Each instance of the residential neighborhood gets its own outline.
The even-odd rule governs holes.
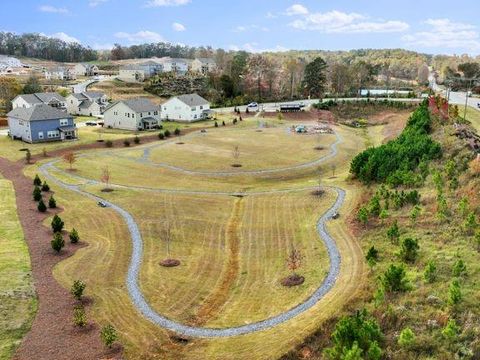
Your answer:
[[[43,104],[49,105],[49,106],[63,110],[66,110],[66,99],[59,94],[55,92],[46,92],[44,93],[39,93],[19,95],[12,100],[12,107],[13,109],[21,107],[22,108],[28,108]]]

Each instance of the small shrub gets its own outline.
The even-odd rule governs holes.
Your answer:
[[[448,340],[452,341],[456,339],[460,331],[461,330],[453,319],[450,319],[445,327],[442,331],[442,335]]]
[[[129,147],[130,145],[130,141],[128,140],[124,140],[123,144],[124,144],[125,147]]]
[[[425,281],[428,283],[432,283],[436,280],[437,274],[437,270],[436,265],[434,261],[430,260],[425,267],[424,274]]]
[[[367,262],[370,266],[374,266],[378,260],[379,258],[378,254],[378,250],[373,246],[371,246],[368,251],[366,257]]]
[[[365,226],[367,225],[368,221],[368,216],[369,214],[367,208],[364,206],[358,210],[357,217],[358,221],[364,225]]]
[[[39,202],[37,208],[39,212],[43,213],[47,211],[47,208],[42,198]]]
[[[161,140],[162,140],[166,137],[165,136],[163,132],[159,132],[158,134],[158,138]]]
[[[455,278],[451,283],[449,287],[449,291],[448,294],[449,296],[448,301],[449,305],[455,305],[459,303],[462,299],[462,294],[459,281]]]
[[[463,276],[467,274],[467,269],[466,265],[462,259],[458,259],[454,264],[452,270],[452,272],[453,276],[458,277]]]
[[[226,126],[225,121],[222,121],[222,126]],[[248,111],[248,108],[247,109]]]
[[[400,235],[399,226],[398,228],[398,223],[395,219],[395,221],[392,225],[387,231],[387,236],[390,240],[393,243],[397,243],[399,239]]]
[[[80,327],[85,327],[87,324],[87,319],[84,307],[82,305],[78,305],[74,307],[73,320],[74,325]]]
[[[51,245],[52,249],[59,253],[64,246],[65,244],[62,234],[58,232],[56,232],[51,242]]]
[[[174,131],[174,134],[177,136],[181,134],[181,130],[178,128],[177,127]]]
[[[140,142],[140,138],[137,136],[135,136],[133,141],[134,141],[135,144],[139,144]]]
[[[41,191],[46,192],[50,191],[50,188],[47,182],[45,181],[44,181],[41,188]]]
[[[79,280],[75,280],[73,283],[70,291],[73,297],[77,300],[81,300],[84,291],[86,287],[86,285],[83,281]]]
[[[167,129],[164,133],[165,137],[167,137],[167,138],[171,136],[171,132]]]
[[[34,179],[33,181],[33,185],[36,186],[41,186],[42,183],[40,177],[39,178],[38,174],[36,174]]]
[[[52,218],[51,226],[54,233],[59,233],[63,230],[64,224],[64,223],[61,218],[57,215],[54,215],[53,220]]]
[[[419,247],[417,239],[409,238],[404,238],[401,245],[400,256],[404,261],[413,263],[417,259]]]
[[[215,121],[214,126],[214,127],[218,127],[218,125],[217,121]]]
[[[113,146],[113,142],[110,140],[108,140],[105,142],[105,146],[108,148],[112,148]]]
[[[101,333],[101,338],[103,343],[109,348],[111,348],[113,344],[118,338],[117,332],[116,332],[115,328],[111,325],[107,325],[102,328]]]
[[[74,244],[79,242],[80,238],[78,233],[76,229],[74,228],[73,228],[69,235],[70,241]]]
[[[403,265],[399,265],[391,264],[389,268],[386,270],[381,279],[381,282],[386,292],[403,292],[408,290],[409,285],[408,281],[406,277],[406,273],[405,269]]]
[[[405,348],[409,348],[414,345],[416,338],[415,334],[409,327],[405,327],[401,332],[398,339],[398,344],[403,347]]]
[[[43,157],[48,157],[48,154],[46,148],[44,148],[43,147],[42,152]]]
[[[41,190],[39,186],[36,185],[32,193],[32,194],[34,201],[40,201],[42,198]]]
[[[54,195],[50,196],[48,203],[49,208],[51,208],[52,209],[57,207],[56,202],[56,201],[53,196]]]

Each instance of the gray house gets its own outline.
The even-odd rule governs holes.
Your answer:
[[[55,141],[72,140],[77,138],[77,129],[73,117],[62,110],[57,109],[45,104],[42,104],[26,108],[22,107],[18,107],[14,109],[7,114],[8,118],[9,136],[13,139],[20,139],[26,142],[31,143],[48,142]]]
[[[148,99],[144,98],[137,98],[122,101],[118,101],[109,106],[104,112],[104,125],[109,128],[115,128],[134,131],[154,129],[160,124],[160,107]]]
[[[75,114],[87,116],[98,116],[102,114],[108,105],[108,100],[105,94],[101,92],[91,91],[88,91],[80,93],[74,93],[70,95],[66,98],[66,104],[68,113],[75,115]]]
[[[148,61],[143,63],[133,64],[127,65],[120,68],[118,78],[119,79],[126,82],[142,82],[147,79],[163,71],[163,65],[159,63],[152,61]]]
[[[27,108],[41,104],[45,104],[58,109],[65,110],[66,108],[66,99],[57,93],[53,92],[47,92],[45,93],[23,94],[15,97],[12,101],[12,108],[22,107]]]

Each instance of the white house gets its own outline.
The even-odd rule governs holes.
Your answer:
[[[174,97],[165,102],[162,106],[161,116],[162,120],[170,120],[186,122],[193,122],[208,118],[212,111],[210,109],[210,105],[208,101],[197,94],[187,94]]]
[[[212,72],[216,70],[216,64],[214,60],[209,58],[198,58],[194,60],[193,60],[191,64],[191,71],[206,75],[207,74]]]
[[[66,99],[57,93],[53,92],[48,92],[46,93],[24,94],[16,96],[12,101],[12,108],[14,109],[20,107],[25,108],[29,108],[37,105],[44,104],[48,105],[52,107],[64,110],[66,109]]]
[[[142,82],[147,79],[163,71],[163,65],[159,63],[152,61],[148,61],[142,63],[136,64],[132,64],[121,67],[119,71],[118,79],[127,82]]]
[[[160,107],[148,99],[144,98],[137,98],[133,99],[118,101],[108,106],[104,112],[104,127],[136,131],[139,130],[155,129],[160,123]]]
[[[98,75],[99,70],[97,65],[85,63],[77,63],[72,71],[78,76],[93,76]]]
[[[98,116],[102,114],[108,105],[108,101],[107,97],[104,93],[100,92],[90,91],[80,93],[76,93],[69,95],[66,99],[66,104],[68,113],[74,115],[94,116]]]
[[[163,68],[163,72],[173,72],[179,74],[185,74],[190,70],[192,61],[188,59],[163,57],[159,60],[162,62]]]
[[[44,70],[44,75],[46,80],[74,80],[76,79],[76,75],[74,70],[69,68],[61,67],[57,67],[53,68]]]

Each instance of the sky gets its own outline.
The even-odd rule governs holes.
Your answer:
[[[292,0],[241,0],[66,0],[1,0],[2,17],[0,31],[9,31],[17,33],[35,32],[69,41],[76,41],[97,49],[109,49],[116,43],[128,45],[163,41],[194,46],[209,46],[231,50],[246,50],[251,52],[318,49],[325,50],[346,50],[362,48],[403,48],[433,54],[480,54],[480,31],[477,25],[480,8],[479,0],[407,0],[397,1],[365,0]]]

